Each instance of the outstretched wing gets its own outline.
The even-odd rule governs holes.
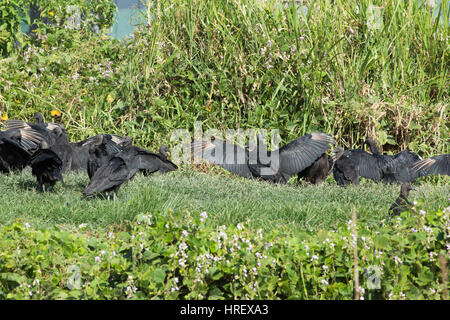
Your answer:
[[[334,144],[334,139],[330,136],[324,133],[311,133],[296,139],[279,149],[280,165],[280,170],[284,175],[289,176],[299,173],[309,166],[324,153]]]
[[[150,173],[158,171],[163,172],[173,171],[179,169],[176,165],[169,161],[165,159],[163,159],[161,155],[157,154],[141,148],[134,147],[136,151],[135,155],[129,159],[128,164],[131,168],[141,170],[145,170]]]
[[[387,160],[385,180],[389,182],[408,182],[413,180],[417,178],[412,171],[411,168],[416,162],[421,160],[420,156],[410,151],[406,150],[392,156],[389,158],[385,157],[386,161]]]
[[[243,177],[249,178],[254,177],[248,166],[248,152],[242,147],[217,139],[211,141],[195,141],[191,143],[191,153],[193,156],[194,160],[203,160],[218,165],[231,172]]]
[[[444,155],[439,155],[424,159],[417,162],[412,166],[412,171],[415,176],[419,177],[431,175],[450,175],[450,154],[442,154]]]

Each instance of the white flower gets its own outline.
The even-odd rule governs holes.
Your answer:
[[[94,258],[96,262],[99,262],[100,261],[100,257],[98,256],[97,256]]]
[[[244,228],[242,224],[240,223],[238,223],[237,226],[238,230],[243,230]]]
[[[26,221],[25,226],[26,228],[30,228],[30,224],[27,222]]]
[[[209,215],[205,212],[203,212],[200,214],[201,218],[201,219],[199,220],[203,222],[208,216]]]
[[[330,284],[324,279],[322,279],[321,282],[322,285],[328,286]]]

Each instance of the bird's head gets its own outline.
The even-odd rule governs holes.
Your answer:
[[[333,151],[334,155],[332,156],[334,157],[332,157],[334,161],[335,161],[341,157],[345,150],[341,147],[339,146],[334,150]]]
[[[169,148],[165,145],[161,145],[159,151],[159,152],[162,156],[167,157],[167,153],[171,152],[170,151]]]
[[[401,192],[403,195],[408,196],[409,192],[412,190],[417,190],[410,184],[412,183],[407,182],[406,183],[402,183],[401,188]]]
[[[40,113],[36,113],[32,116],[31,120],[36,120],[37,123],[44,123],[44,119],[42,114]]]

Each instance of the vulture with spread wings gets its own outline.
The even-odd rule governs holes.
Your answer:
[[[258,137],[256,145],[249,144],[244,148],[218,139],[211,141],[194,141],[191,145],[191,150],[195,159],[202,159],[206,161],[220,166],[229,171],[246,178],[258,178],[275,182],[286,183],[292,175],[298,174],[311,165],[329,149],[334,142],[332,137],[324,133],[310,133],[296,139],[279,149],[272,151],[268,151],[260,134]]]

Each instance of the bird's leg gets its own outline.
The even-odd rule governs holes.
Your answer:
[[[106,192],[108,202],[109,200],[110,202],[110,193],[108,192]]]
[[[42,184],[42,191],[45,192],[45,184]]]
[[[113,192],[113,200],[115,203],[116,199],[116,192]]]

